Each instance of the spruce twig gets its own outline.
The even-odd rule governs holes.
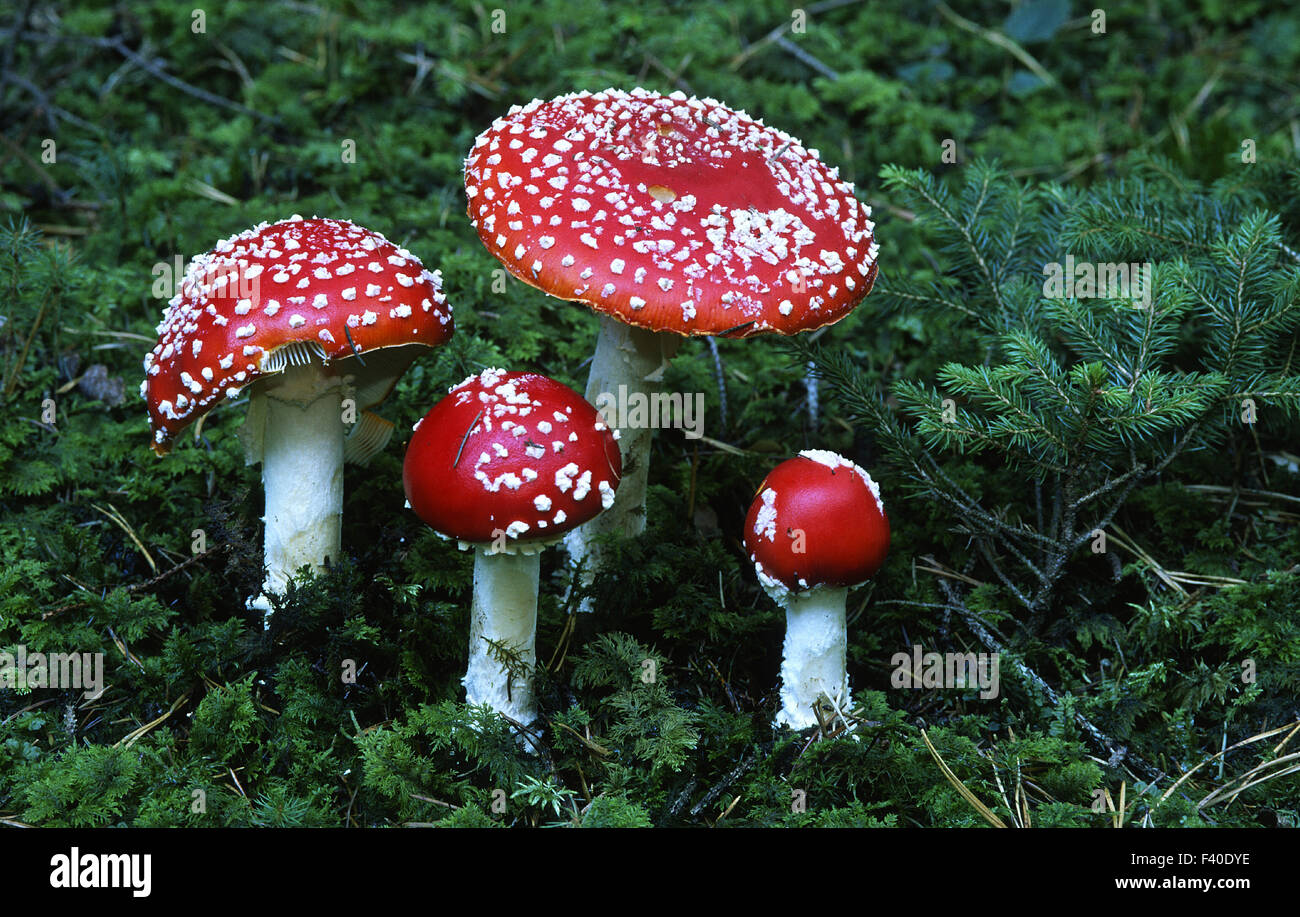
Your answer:
[[[1022,679],[1039,690],[1053,706],[1060,707],[1061,695],[1023,661],[1009,653],[1001,643],[986,629],[978,618],[970,612],[957,589],[945,580],[939,579],[938,583],[952,609],[962,616],[968,627],[990,652],[996,653],[1000,659],[1009,662]],[[1109,760],[1116,764],[1125,761],[1148,777],[1153,783],[1165,776],[1163,772],[1156,769],[1137,754],[1109,736],[1097,727],[1080,712],[1074,711],[1074,720],[1097,747],[1109,756]]]

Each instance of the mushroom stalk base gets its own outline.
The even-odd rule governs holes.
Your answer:
[[[782,706],[776,717],[776,723],[799,730],[819,725],[814,708],[820,695],[826,694],[838,710],[845,711],[851,702],[846,667],[847,632],[846,623],[847,589],[823,586],[803,593],[789,593],[784,602],[787,620],[787,629],[784,643],[780,695]]]
[[[303,398],[282,399],[276,391],[259,397],[266,398],[262,457],[265,498],[264,533],[264,560],[267,570],[263,593],[250,601],[248,607],[260,609],[268,620],[272,610],[268,595],[284,593],[289,578],[305,565],[317,570],[340,555],[343,492],[344,430],[341,407],[341,391],[337,380],[322,378],[309,367],[289,369],[285,374],[301,374],[305,389],[295,393]]]
[[[488,554],[481,546],[475,548],[473,596],[470,612],[469,662],[463,682],[466,689],[466,703],[473,705],[486,704],[526,726],[537,718],[533,695],[532,678],[536,662],[535,644],[537,599],[539,584],[540,554]],[[510,665],[504,662],[498,646],[506,652]]]
[[[596,540],[598,536],[634,537],[642,533],[646,527],[645,502],[653,430],[648,423],[653,396],[659,391],[659,377],[666,362],[664,334],[629,326],[616,319],[601,315],[600,332],[585,393],[585,398],[599,409],[607,423],[618,431],[622,465],[622,474],[613,505],[588,523],[568,533],[564,545],[573,563],[584,561],[583,585],[588,585],[602,566],[604,550]],[[589,600],[581,603],[578,610],[588,612],[593,610]]]

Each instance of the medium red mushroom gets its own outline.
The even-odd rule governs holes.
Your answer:
[[[250,606],[270,614],[269,595],[282,593],[290,576],[303,566],[319,568],[340,552],[344,458],[363,463],[385,446],[393,425],[366,410],[384,399],[416,354],[445,342],[453,332],[452,314],[441,291],[440,273],[427,271],[413,255],[376,233],[344,220],[292,218],[272,224],[263,223],[218,244],[214,250],[193,260],[158,329],[159,341],[145,359],[141,395],[147,400],[155,453],[167,454],[179,433],[222,401],[250,389],[248,416],[240,432],[249,464],[263,462],[266,583]],[[349,435],[344,419],[356,419]]]
[[[870,290],[878,269],[870,209],[855,198],[852,186],[795,138],[712,99],[612,90],[583,92],[513,108],[477,138],[464,167],[469,217],[487,248],[513,275],[553,296],[584,303],[600,314],[600,332],[585,394],[589,401],[652,396],[680,335],[742,337],[768,332],[792,334],[831,324],[849,313]],[[643,531],[651,431],[621,426],[626,418],[609,418],[620,430],[626,476],[619,505],[567,539],[574,560],[589,556],[595,534],[635,535]]]
[[[570,530],[613,506],[622,468],[616,437],[591,406],[569,387],[539,374],[489,369],[456,385],[416,426],[404,460],[403,481],[410,507],[438,533],[475,550],[468,667],[464,680],[467,704],[486,704],[525,725],[536,719],[531,677],[535,661],[535,640],[540,551]],[[498,650],[506,646],[518,664],[513,674]]]
[[[781,707],[775,722],[798,730],[819,724],[817,705],[823,694],[836,712],[849,709],[850,694],[846,665],[847,640],[846,607],[847,591],[871,578],[881,568],[889,548],[890,528],[877,485],[866,471],[833,451],[809,450],[777,466],[764,480],[745,520],[744,542],[761,583],[768,595],[786,610],[787,624],[781,671]]]

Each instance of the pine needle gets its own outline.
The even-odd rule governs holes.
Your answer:
[[[140,738],[164,722],[180,707],[189,700],[190,694],[186,692],[172,704],[168,711],[151,721],[139,727],[115,743],[113,747],[124,747],[128,748]]]
[[[1287,724],[1242,740],[1222,750],[1193,767],[1185,773],[1167,789],[1158,802],[1157,806],[1167,800],[1181,784],[1188,780],[1192,775],[1202,768],[1235,750],[1285,731],[1290,730],[1285,739],[1272,749],[1275,756],[1300,730],[1300,720]]]
[[[1000,828],[1007,828],[1006,823],[986,805],[976,797],[972,791],[958,778],[945,762],[930,739],[926,731],[922,728],[921,735],[929,751],[947,780],[958,792],[990,825]]]
[[[134,530],[113,504],[108,503],[109,510],[92,503],[93,508],[103,514],[121,528],[138,548],[154,573],[158,575],[158,566]]]

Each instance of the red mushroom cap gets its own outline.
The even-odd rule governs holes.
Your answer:
[[[880,569],[888,552],[890,528],[878,487],[867,472],[849,460],[829,451],[807,450],[773,468],[762,484],[745,520],[744,543],[765,587],[803,591],[821,586],[846,587],[863,583]]]
[[[411,508],[438,533],[482,545],[498,539],[501,533],[520,542],[552,540],[599,514],[613,503],[623,467],[615,434],[602,422],[596,410],[575,391],[547,377],[533,373],[489,369],[456,385],[416,426],[404,460],[403,483]]]
[[[515,107],[478,137],[466,161],[465,178],[469,215],[484,244],[516,277],[559,298],[581,301],[630,325],[688,335],[795,334],[840,320],[870,291],[877,269],[870,208],[856,199],[851,185],[793,137],[711,99],[690,98],[679,92],[664,96],[638,89],[575,94]]]
[[[413,344],[437,347],[453,334],[452,313],[441,290],[441,272],[425,270],[417,258],[379,234],[343,220],[293,217],[273,224],[263,223],[219,243],[213,251],[193,259],[158,328],[159,342],[145,360],[146,377],[140,390],[148,405],[156,453],[165,455],[177,433],[220,401],[265,376],[283,370],[287,359],[279,351],[289,344],[309,345],[326,363],[383,348]],[[390,382],[358,404],[363,410],[386,395]],[[354,360],[347,371],[360,371]]]

